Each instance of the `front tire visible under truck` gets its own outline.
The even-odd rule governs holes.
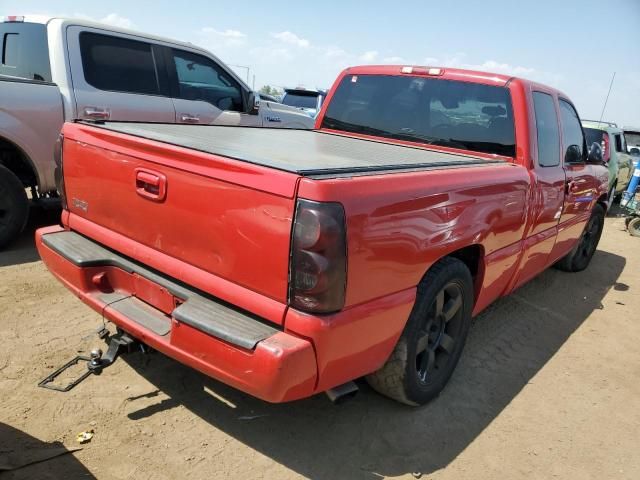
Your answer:
[[[366,377],[369,384],[378,392],[407,405],[417,406],[425,404],[440,394],[454,371],[462,352],[471,323],[473,303],[473,280],[468,268],[463,262],[455,258],[447,257],[434,264],[418,286],[416,302],[409,319],[395,348],[390,357],[382,368]]]
[[[555,264],[555,267],[561,270],[569,272],[578,272],[584,270],[589,264],[599,242],[604,226],[605,210],[600,204],[596,204],[592,212],[592,214],[579,240],[570,252]]]
[[[29,202],[22,182],[15,175],[15,174],[5,167],[0,164],[0,249],[4,247],[17,237],[17,236],[24,228],[28,219],[29,207]]]

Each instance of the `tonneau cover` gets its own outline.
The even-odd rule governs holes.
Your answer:
[[[432,151],[424,149],[350,137],[317,131],[267,128],[169,124],[104,122],[93,126],[166,143],[303,175],[332,174],[432,167],[467,166],[489,163],[506,163],[501,160],[488,160],[475,156]]]

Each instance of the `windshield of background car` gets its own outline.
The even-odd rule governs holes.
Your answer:
[[[512,105],[508,88],[465,82],[408,76],[366,75],[349,75],[343,78],[329,104],[321,127],[342,131],[451,147],[486,153],[515,157],[515,138]]]
[[[637,132],[625,131],[624,134],[626,141],[627,145],[632,146],[640,146],[640,132]]]
[[[296,93],[291,93],[287,92],[283,98],[282,103],[286,105],[298,108],[315,109],[317,106],[317,94],[313,93],[307,94],[295,92]]]
[[[588,148],[594,143],[602,144],[603,138],[606,133],[605,131],[599,129],[584,127],[583,130],[584,130],[586,143]]]

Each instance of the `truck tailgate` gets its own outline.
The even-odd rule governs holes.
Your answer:
[[[66,198],[71,217],[82,217],[84,225],[95,224],[133,241],[133,245],[142,245],[283,303],[287,296],[289,246],[297,175],[152,141],[83,124],[65,124],[63,162]],[[120,242],[118,252],[135,260],[144,261],[143,247],[122,251]],[[188,284],[190,278],[184,278],[186,270],[162,272]]]

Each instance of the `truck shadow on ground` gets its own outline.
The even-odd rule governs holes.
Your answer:
[[[53,209],[47,210],[40,208],[32,208],[28,222],[24,229],[17,239],[8,245],[4,250],[0,250],[0,267],[23,264],[36,261],[40,258],[36,249],[34,236],[37,229],[41,227],[60,223],[60,210]]]
[[[124,357],[128,363],[169,398],[130,413],[130,419],[141,419],[182,404],[213,427],[221,430],[264,455],[306,477],[316,479],[355,478],[377,478],[419,472],[426,475],[447,466],[490,424],[561,347],[593,310],[604,308],[601,302],[606,293],[614,286],[625,265],[625,258],[598,250],[586,272],[570,274],[550,269],[512,295],[497,302],[476,319],[460,363],[450,383],[438,399],[421,408],[406,407],[375,394],[361,382],[362,390],[359,396],[341,406],[334,406],[322,395],[289,404],[275,405],[264,403],[208,378],[161,355],[151,361],[139,356]]]
[[[91,479],[96,478],[59,442],[46,443],[6,424],[0,423],[0,474],[3,480],[38,479],[46,480],[69,479]]]

